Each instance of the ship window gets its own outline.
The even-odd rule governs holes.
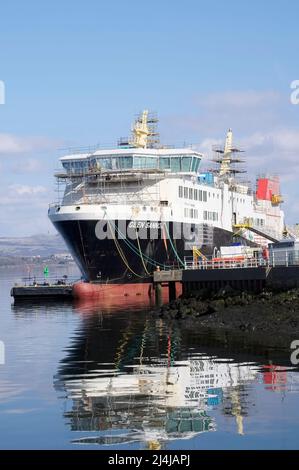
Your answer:
[[[198,190],[196,189],[194,189],[194,200],[198,200]]]
[[[186,187],[184,187],[184,198],[188,198],[188,188]]]
[[[190,172],[191,168],[192,157],[182,157],[182,171],[186,172]]]
[[[203,191],[203,201],[206,202],[207,202],[207,191]]]
[[[180,157],[172,157],[171,160],[171,171],[174,172],[180,172],[181,170]]]
[[[145,156],[147,157],[141,156],[143,157],[136,156],[138,157],[134,157],[134,168],[139,169],[147,169],[156,168],[157,166],[157,160],[155,157]]]
[[[200,159],[196,157],[193,157],[192,161],[192,165],[191,170],[192,172],[196,172],[197,173],[200,162]]]
[[[159,166],[161,170],[170,169],[170,158],[168,157],[160,157],[159,162]]]
[[[185,217],[194,218],[192,219],[198,218],[198,210],[196,209],[190,208],[190,209],[188,208],[184,208],[184,215]],[[193,231],[194,231],[194,227],[193,230],[191,229]]]
[[[191,171],[195,171],[196,163],[196,158],[194,157],[193,156],[192,161]]]
[[[189,188],[189,199],[191,199],[192,201],[193,197],[193,189],[191,188]]]
[[[199,190],[199,201],[202,201],[202,190]]]
[[[69,170],[71,166],[69,162],[63,162],[62,164],[64,169],[65,168],[67,170]]]
[[[111,169],[112,169],[112,162],[110,157],[101,157],[96,159],[96,165],[98,168]]]
[[[183,187],[181,186],[179,186],[179,198],[182,198],[183,196]]]
[[[131,156],[123,156],[119,157],[119,168],[122,169],[131,169],[133,166],[133,157]]]
[[[89,167],[91,168],[95,168],[96,164],[96,160],[97,159],[93,158],[89,160]]]
[[[204,219],[204,220],[215,221],[213,222],[218,221],[218,213],[216,212],[208,211],[204,211],[203,215]]]

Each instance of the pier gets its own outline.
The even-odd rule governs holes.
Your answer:
[[[155,289],[157,303],[159,300],[157,297],[160,287],[168,286],[169,290],[169,301],[175,300],[176,296],[176,287],[177,283],[181,283],[183,296],[207,287],[212,291],[217,291],[226,286],[229,286],[236,290],[254,292],[259,292],[265,289],[279,289],[284,290],[299,287],[299,263],[297,257],[282,256],[279,260],[271,259],[266,261],[262,259],[248,259],[242,262],[235,260],[226,261],[226,260],[215,262],[206,260],[198,264],[186,260],[183,269],[168,269],[156,271],[153,276],[153,281]]]

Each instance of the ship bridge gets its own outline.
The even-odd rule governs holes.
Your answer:
[[[63,167],[66,171],[68,175],[75,174],[84,174],[96,171],[149,170],[156,170],[167,171],[177,173],[197,173],[199,169],[202,158],[202,154],[190,148],[165,148],[161,149],[129,148],[126,149],[120,148],[108,150],[98,150],[90,154],[85,153],[68,155],[60,158]]]

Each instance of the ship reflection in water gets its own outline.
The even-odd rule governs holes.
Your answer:
[[[287,382],[287,373],[284,366],[260,365],[256,362],[245,362],[246,354],[241,361],[222,348],[215,348],[214,339],[180,325],[168,325],[146,313],[129,309],[125,311],[102,311],[98,306],[98,313],[93,304],[92,313],[83,310],[82,323],[71,344],[54,380],[56,389],[65,401],[65,418],[72,431],[86,432],[87,436],[72,440],[77,444],[115,445],[137,443],[143,448],[157,449],[166,447],[169,441],[190,439],[202,433],[217,431],[217,415],[233,420],[234,431],[242,436],[246,433],[246,417],[255,413],[254,405],[257,383],[261,383],[266,390],[281,390]]]

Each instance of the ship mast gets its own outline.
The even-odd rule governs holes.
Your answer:
[[[159,134],[157,131],[158,118],[154,113],[150,113],[148,110],[144,110],[135,120],[132,126],[131,131],[131,138],[123,138],[119,139],[118,144],[120,146],[139,148],[155,148],[159,147],[160,140],[159,139]]]
[[[229,129],[227,133],[225,144],[223,157],[220,166],[220,173],[219,171],[220,176],[228,174],[230,169],[231,158],[232,140],[233,138],[232,129]]]
[[[144,110],[141,115],[141,116],[137,118],[132,128],[132,141],[130,142],[134,147],[141,148],[147,148],[148,141],[148,137],[150,133],[148,125],[148,110]]]
[[[238,157],[238,153],[242,153],[242,150],[238,148],[233,146],[233,134],[232,129],[229,129],[227,133],[224,147],[212,147],[216,155],[213,161],[218,164],[218,174],[221,178],[226,179],[230,179],[237,174],[247,172],[239,168],[236,168],[235,164],[242,163],[245,161]]]

